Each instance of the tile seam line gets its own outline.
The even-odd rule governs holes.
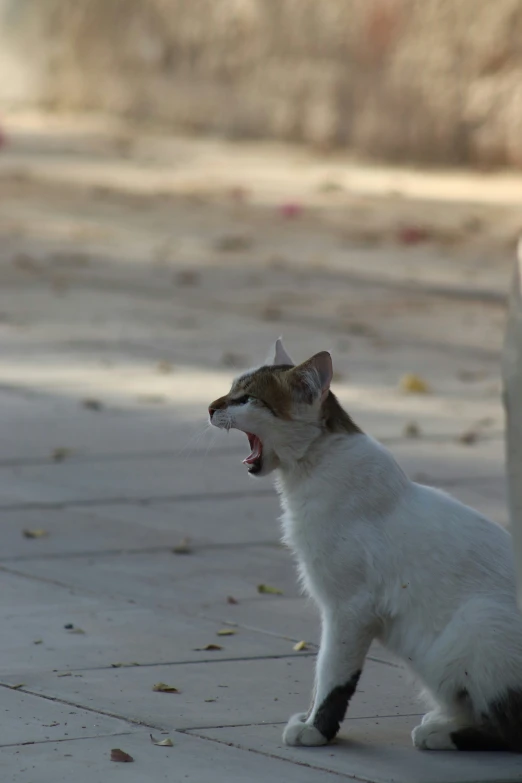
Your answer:
[[[354,777],[354,776],[308,763],[278,756],[272,753],[266,752],[256,749],[248,748],[234,742],[232,743],[198,734],[191,734],[189,730],[178,730],[178,733],[182,733],[191,736],[195,736],[202,740],[214,743],[228,747],[233,747],[244,752],[254,753],[263,757],[290,764],[314,770],[334,776],[341,779],[350,780],[354,783],[376,783],[369,778]],[[264,725],[262,724],[246,724],[249,725]]]
[[[119,732],[108,734],[94,735],[78,737],[72,737],[41,740],[27,741],[15,743],[0,744],[0,749],[15,747],[22,747],[36,745],[40,745],[71,742],[98,739],[104,739],[113,737],[132,736],[138,732],[133,731],[129,731],[125,732]]]
[[[164,731],[164,727],[156,724],[150,724],[146,722],[123,716],[119,714],[97,709],[58,697],[37,692],[24,688],[20,688],[16,691],[55,703],[65,705],[97,715],[101,715],[122,721],[133,726],[137,726],[149,729]],[[0,683],[0,687],[9,690],[13,690],[10,686]]]

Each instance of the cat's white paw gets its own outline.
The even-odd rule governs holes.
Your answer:
[[[434,710],[429,712],[424,715],[421,721],[421,725],[438,720],[439,719],[441,714],[440,710]]]
[[[450,724],[427,720],[420,725],[414,728],[412,732],[412,738],[413,744],[416,748],[426,750],[455,750],[457,749],[451,738]]]
[[[292,746],[318,746],[326,744],[327,740],[313,725],[306,723],[307,716],[306,713],[300,713],[291,717],[286,726],[283,733],[283,740],[285,744]]]

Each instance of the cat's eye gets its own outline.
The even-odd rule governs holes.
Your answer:
[[[237,398],[232,401],[232,404],[237,405],[243,405],[250,402],[255,402],[257,398],[255,398],[250,395],[244,395],[241,397]]]

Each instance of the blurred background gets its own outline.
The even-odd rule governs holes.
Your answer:
[[[204,420],[207,402],[227,389],[232,371],[263,360],[268,346],[281,333],[298,360],[323,347],[334,351],[337,391],[363,425],[382,437],[448,437],[466,445],[501,432],[499,364],[508,283],[522,218],[522,0],[448,0],[199,0],[0,0],[0,189],[2,377],[5,389],[30,393],[55,404],[87,405],[88,411],[131,412],[162,424],[135,448],[185,448],[185,433]],[[16,436],[10,456],[66,454],[69,460],[106,448],[106,428],[85,431],[49,432],[37,443]]]

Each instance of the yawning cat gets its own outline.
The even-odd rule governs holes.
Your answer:
[[[330,354],[322,351],[296,367],[278,339],[270,363],[236,378],[229,393],[209,406],[211,424],[224,429],[237,428],[247,434],[252,453],[245,459],[250,474],[261,476],[274,471],[283,509],[284,539],[296,556],[303,585],[321,609],[322,630],[313,701],[309,712],[292,716],[283,733],[288,745],[323,745],[336,736],[355,689],[371,642],[376,639],[405,663],[422,683],[433,708],[412,732],[413,744],[421,749],[504,750],[522,752],[522,616],[516,607],[514,570],[510,535],[505,530],[439,490],[410,481],[388,451],[358,428],[330,390],[332,367]]]

